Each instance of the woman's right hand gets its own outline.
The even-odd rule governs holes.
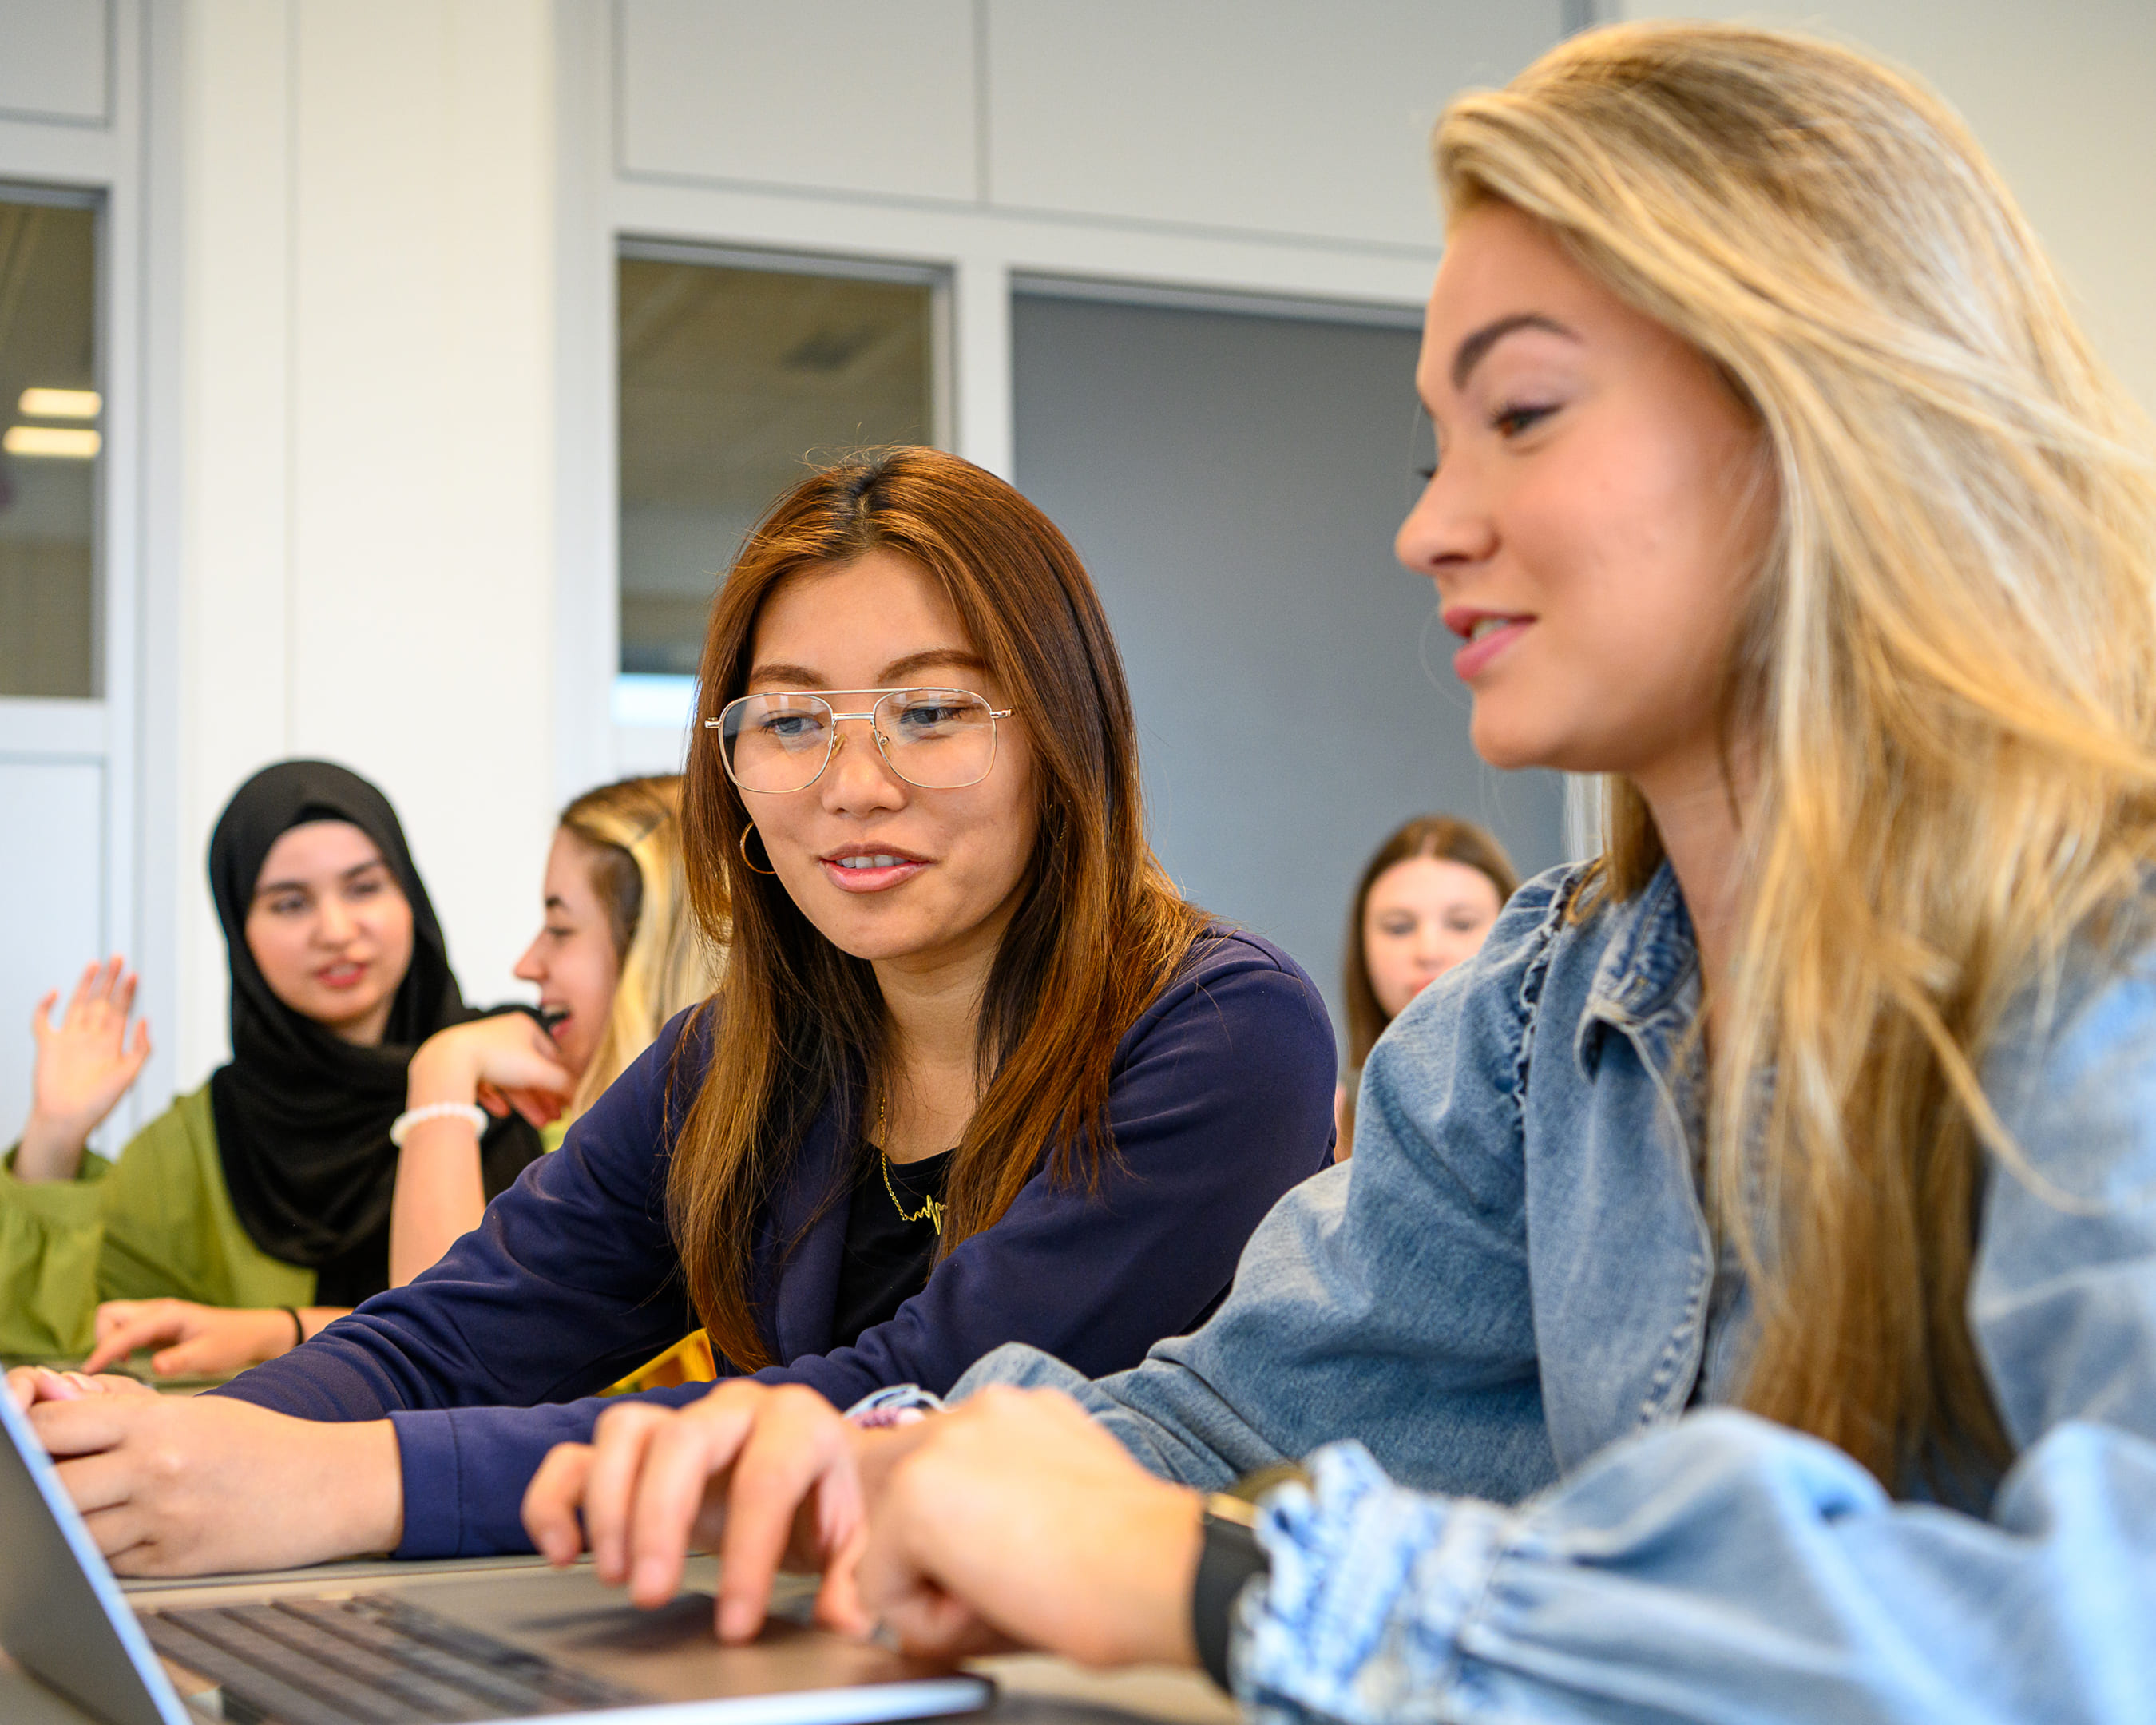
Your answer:
[[[408,1106],[415,1108],[439,1101],[477,1101],[500,1115],[511,1106],[536,1127],[558,1117],[575,1090],[576,1078],[561,1063],[556,1043],[541,1025],[523,1012],[507,1012],[449,1027],[429,1038],[413,1055],[408,1075]]]
[[[904,1443],[910,1430],[865,1434],[849,1425],[825,1399],[802,1385],[773,1387],[736,1378],[678,1410],[644,1401],[620,1401],[601,1415],[590,1445],[557,1445],[535,1475],[524,1498],[522,1520],[537,1549],[558,1568],[570,1563],[588,1540],[598,1575],[610,1584],[628,1584],[632,1601],[647,1608],[665,1604],[679,1589],[690,1548],[717,1549],[721,1564],[715,1621],[721,1640],[748,1640],[761,1629],[779,1567],[823,1572],[819,1620],[853,1634],[868,1629],[855,1599],[853,1571],[865,1534],[863,1461],[868,1452]]]
[[[131,1045],[126,1031],[138,982],[117,954],[101,964],[87,966],[56,1026],[49,1016],[59,996],[56,989],[39,1002],[31,1022],[36,1043],[32,1106],[15,1162],[15,1175],[24,1181],[59,1181],[74,1178],[90,1133],[105,1118],[135,1081],[151,1050],[146,1023],[136,1021]]]

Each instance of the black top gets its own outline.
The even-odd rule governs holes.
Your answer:
[[[408,1065],[416,1045],[439,1029],[475,1016],[462,1001],[438,922],[393,809],[378,788],[355,773],[328,762],[293,760],[267,767],[239,787],[219,818],[209,849],[210,885],[228,952],[232,1060],[213,1074],[209,1086],[220,1163],[235,1213],[252,1241],[271,1257],[317,1271],[317,1300],[326,1306],[352,1306],[388,1287],[389,1211],[398,1157],[388,1131],[405,1105]],[[244,932],[257,881],[272,845],[290,829],[321,819],[350,823],[372,840],[412,909],[413,952],[379,1046],[351,1045],[278,999],[254,961]],[[542,1150],[536,1132],[515,1115],[490,1126],[482,1140],[483,1179],[491,1198]]]
[[[850,1346],[864,1331],[890,1321],[901,1305],[926,1286],[940,1235],[932,1219],[920,1214],[932,1199],[941,1207],[952,1152],[947,1151],[910,1163],[887,1164],[891,1187],[886,1188],[883,1153],[868,1146],[868,1166],[851,1193],[839,1272],[833,1329],[834,1346]]]

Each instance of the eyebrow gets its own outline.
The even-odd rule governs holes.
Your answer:
[[[311,882],[300,880],[287,880],[259,885],[252,896],[255,900],[288,891],[304,891],[311,890]],[[378,868],[388,870],[387,861],[378,856],[346,869],[336,877],[339,881],[348,881],[370,870]]]
[[[1511,334],[1527,328],[1543,331],[1577,342],[1581,339],[1575,331],[1544,314],[1527,311],[1499,318],[1464,338],[1455,352],[1450,372],[1451,384],[1455,392],[1464,389],[1469,377],[1499,341]]]
[[[973,670],[987,670],[986,662],[977,654],[953,647],[927,649],[888,663],[879,674],[879,686],[896,686],[920,670],[932,667],[955,667]],[[797,664],[774,662],[753,666],[747,680],[751,684],[776,684],[803,690],[825,689],[832,686],[816,670]]]

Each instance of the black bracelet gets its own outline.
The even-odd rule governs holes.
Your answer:
[[[306,1338],[302,1320],[299,1310],[288,1306],[280,1309],[291,1317],[295,1329],[295,1347],[302,1344]]]
[[[1191,1597],[1191,1618],[1194,1644],[1204,1667],[1220,1689],[1232,1693],[1229,1662],[1234,1604],[1254,1577],[1270,1574],[1270,1560],[1255,1533],[1255,1507],[1243,1499],[1216,1495],[1208,1500],[1201,1524],[1203,1543]]]

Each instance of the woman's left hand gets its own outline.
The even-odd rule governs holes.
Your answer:
[[[95,1317],[96,1346],[81,1369],[92,1374],[143,1348],[158,1348],[150,1363],[157,1376],[223,1376],[280,1355],[298,1342],[291,1314],[282,1309],[234,1309],[210,1307],[170,1297],[141,1301],[111,1300],[100,1304]]]
[[[388,1420],[334,1424],[303,1421],[227,1397],[109,1394],[35,1402],[28,1414],[97,1545],[120,1574],[175,1575],[299,1566],[394,1548],[402,1538],[402,1476],[396,1438]]]
[[[918,1440],[871,1488],[869,1538],[856,1574],[860,1604],[913,1652],[951,1658],[1014,1645],[1045,1649],[1095,1666],[1148,1662],[1196,1665],[1189,1606],[1200,1548],[1199,1494],[1150,1476],[1072,1400],[1057,1392],[988,1389],[912,1429]]]

